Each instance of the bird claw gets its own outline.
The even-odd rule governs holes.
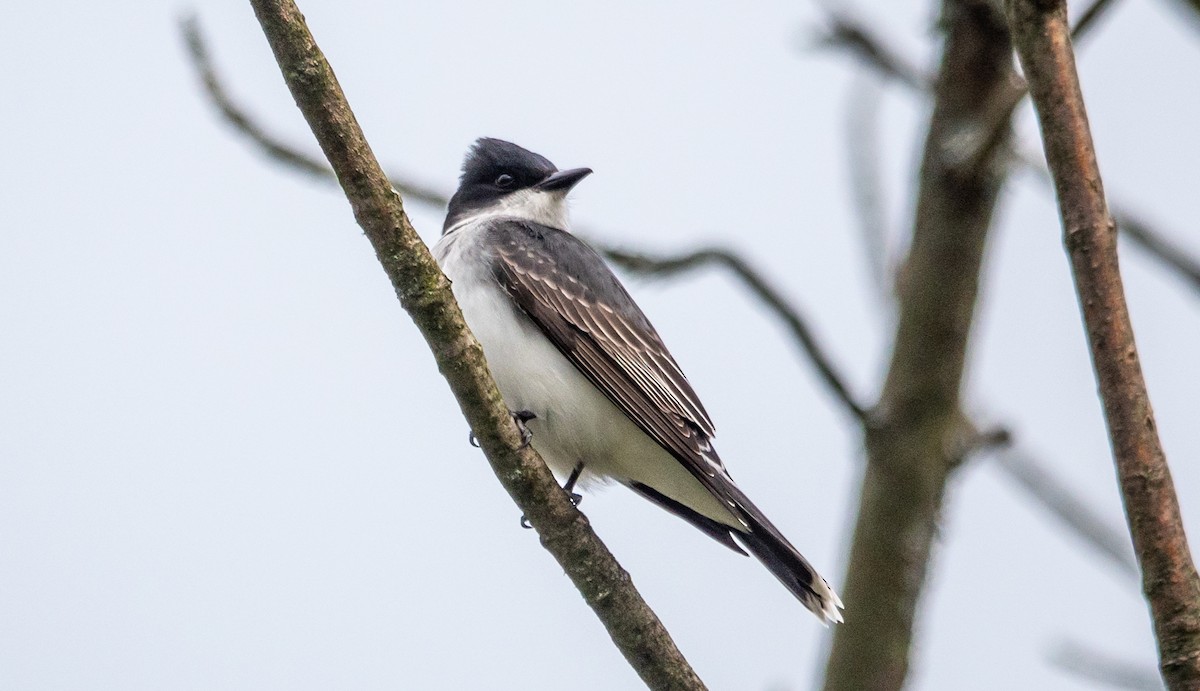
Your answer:
[[[522,444],[517,448],[522,449],[527,447],[531,442],[533,434],[527,427],[525,423],[529,421],[538,418],[536,414],[527,410],[510,412],[514,421],[517,425],[522,437]],[[468,439],[469,444],[476,448],[481,448],[478,440],[474,434],[473,430],[469,430]]]
[[[562,489],[566,492],[573,506],[578,507],[583,498],[581,494],[574,492],[573,489],[583,470],[583,463],[579,463],[572,472]],[[522,528],[531,529],[532,525],[528,521],[525,515],[520,516],[520,524]]]
[[[528,410],[521,410],[511,412],[512,417],[518,428],[522,437],[522,443],[520,449],[528,447],[532,440],[533,436],[526,423],[537,418],[536,414]]]

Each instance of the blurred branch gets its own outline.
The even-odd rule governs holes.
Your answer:
[[[1160,691],[1164,688],[1160,679],[1153,669],[1132,663],[1114,660],[1111,656],[1068,641],[1055,646],[1049,656],[1051,663],[1092,683],[1130,691]]]
[[[844,13],[828,10],[826,18],[828,26],[816,36],[815,46],[846,51],[855,56],[887,78],[893,79],[915,90],[926,91],[932,89],[932,80],[923,71],[901,57],[884,43],[875,32],[860,21]]]
[[[1139,575],[1127,534],[1113,529],[1105,520],[1071,492],[1069,488],[1030,456],[1017,450],[1009,450],[998,453],[995,460],[999,467],[1025,491],[1067,527],[1115,565],[1123,573],[1134,576]]]
[[[892,306],[894,282],[891,275],[891,266],[887,243],[887,217],[883,190],[884,186],[881,165],[882,148],[879,144],[881,88],[874,78],[861,73],[856,76],[847,109],[846,138],[853,208],[857,217],[868,273],[882,304]]]
[[[859,58],[867,66],[915,91],[927,93],[931,90],[929,79],[884,46],[883,42],[866,24],[845,15],[831,15],[832,28],[820,43],[827,46],[844,49]],[[1200,261],[1179,246],[1169,241],[1163,233],[1116,203],[1114,215],[1118,229],[1139,247],[1185,280],[1194,289],[1200,292]],[[1096,0],[1081,16],[1072,32],[1074,37],[1079,38],[1090,33],[1109,9],[1115,4],[1112,0]],[[996,106],[994,114],[989,117],[989,122],[1006,121],[1026,93],[1023,85],[1015,85],[1010,95]],[[959,155],[974,159],[979,151],[986,150],[995,126],[978,127],[964,143],[972,146]],[[1014,161],[1050,182],[1049,172],[1041,161],[1013,154]],[[1200,0],[1187,0],[1199,4]]]
[[[1006,0],[1007,11],[1020,61],[1027,77],[1042,134],[1046,158],[1053,175],[1065,239],[1088,336],[1128,520],[1159,647],[1161,674],[1170,689],[1200,689],[1200,580],[1189,550],[1175,489],[1159,437],[1138,356],[1118,263],[1115,226],[1108,210],[1079,83],[1063,0]]]
[[[302,153],[299,148],[276,137],[259,124],[229,96],[214,66],[197,18],[193,15],[187,15],[180,20],[180,29],[193,67],[201,81],[209,101],[232,128],[246,137],[269,158],[297,171],[329,183],[336,183],[334,172],[324,160]],[[389,173],[388,178],[393,186],[408,199],[440,207],[446,205],[448,196],[414,181]]]
[[[570,501],[535,451],[523,442],[487,368],[481,348],[465,325],[447,280],[410,223],[399,197],[377,162],[330,68],[292,0],[251,0],[254,9],[290,91],[334,170],[358,221],[372,245],[403,306],[420,329],[496,475],[608,631],[611,638],[647,686],[656,689],[700,689],[705,688],[623,570]]]
[[[1116,3],[1112,0],[1094,0],[1079,17],[1071,30],[1071,36],[1074,41],[1078,41],[1086,36],[1102,18]]]
[[[667,277],[707,266],[720,266],[731,272],[754,295],[787,326],[793,337],[801,346],[804,353],[817,370],[822,380],[843,406],[861,423],[865,423],[869,411],[855,399],[844,379],[833,365],[831,359],[816,339],[806,321],[794,307],[758,272],[750,267],[745,260],[730,250],[714,248],[705,248],[677,255],[656,256],[608,247],[601,248],[606,257],[629,272],[648,276]]]
[[[934,104],[924,150],[912,239],[900,282],[898,320],[889,371],[866,438],[868,458],[843,595],[856,614],[835,631],[824,684],[828,691],[871,689],[875,691],[899,690],[906,680],[917,607],[931,559],[947,481],[973,443],[960,443],[968,429],[959,398],[987,234],[1007,167],[994,153],[986,156],[986,165],[964,166],[956,152],[964,132],[978,127],[989,107],[1012,83],[1011,48],[1004,20],[995,4],[982,0],[946,0],[940,24],[946,32],[942,62],[934,88]]]
[[[1143,221],[1116,207],[1112,213],[1122,235],[1161,261],[1185,280],[1189,282],[1196,291],[1200,294],[1200,261],[1190,255],[1182,248],[1163,237]]]

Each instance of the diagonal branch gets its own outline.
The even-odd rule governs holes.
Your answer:
[[[1159,437],[1138,356],[1118,262],[1115,227],[1108,210],[1076,70],[1064,0],[1006,0],[1007,11],[1017,51],[1028,80],[1043,139],[1046,158],[1053,175],[1065,237],[1090,346],[1129,525],[1158,642],[1162,677],[1170,689],[1200,689],[1200,581],[1188,546],[1175,489]]]
[[[480,346],[466,327],[447,281],[407,218],[400,199],[374,157],[330,67],[306,27],[303,16],[291,0],[252,0],[253,9],[266,35],[289,89],[334,170],[358,221],[372,245],[401,302],[427,340],[439,366],[498,478],[539,534],[543,542],[602,621],[618,648],[649,687],[657,689],[703,689],[703,684],[678,651],[666,630],[637,592],[630,579],[569,500],[532,447],[524,446],[489,372]]]
[[[1055,646],[1049,656],[1051,663],[1088,681],[1094,685],[1129,691],[1160,691],[1164,686],[1152,667],[1117,660],[1108,655],[1073,642],[1065,641]]]
[[[1067,486],[1026,453],[1014,450],[1008,450],[997,454],[996,463],[1006,474],[1061,522],[1125,574],[1134,576],[1138,574],[1137,565],[1131,553],[1129,540],[1127,534],[1113,530],[1106,521],[1070,491]]]
[[[728,270],[736,277],[772,312],[785,324],[828,388],[850,413],[861,423],[867,423],[869,410],[857,400],[802,316],[761,274],[749,266],[743,258],[727,249],[705,248],[674,256],[655,256],[613,248],[603,248],[604,254],[615,263],[631,273],[663,277],[667,277],[706,266],[719,266]]]
[[[867,270],[881,304],[894,308],[893,280],[888,246],[887,217],[881,166],[881,147],[879,139],[882,87],[877,79],[860,71],[853,82],[847,110],[845,138],[853,208],[857,218]]]
[[[193,14],[180,19],[180,28],[192,65],[201,81],[209,102],[215,106],[222,117],[236,131],[244,135],[268,157],[288,167],[323,181],[333,183],[337,182],[334,172],[324,160],[301,152],[299,148],[283,141],[263,127],[229,95],[215,68],[197,18]],[[389,173],[387,177],[393,186],[408,199],[438,207],[445,206],[449,197],[421,183]]]

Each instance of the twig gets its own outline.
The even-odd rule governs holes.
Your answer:
[[[704,248],[683,254],[670,256],[657,256],[602,246],[598,247],[609,259],[629,272],[652,276],[665,277],[708,266],[722,266],[732,273],[772,312],[784,322],[831,392],[858,421],[865,424],[868,420],[869,410],[858,402],[826,352],[816,339],[806,321],[794,307],[772,286],[762,274],[751,268],[743,258],[729,250],[716,248]]]
[[[921,70],[901,57],[893,50],[886,46],[873,30],[869,29],[864,23],[840,12],[829,11],[826,17],[828,26],[818,34],[814,43],[821,47],[845,50],[856,56],[886,77],[896,80],[914,90],[925,91],[932,89],[932,79]]]
[[[1132,663],[1115,660],[1110,656],[1074,642],[1065,641],[1055,646],[1048,657],[1051,663],[1092,683],[1130,691],[1161,691],[1163,687],[1161,680],[1151,667],[1146,667]]]
[[[1165,682],[1172,689],[1200,689],[1200,581],[1188,545],[1171,476],[1158,435],[1138,356],[1118,264],[1115,227],[1107,207],[1074,61],[1065,4],[1062,0],[1006,0],[1015,45],[1031,89],[1049,166],[1054,178],[1064,233],[1088,336],[1128,520],[1159,645],[1160,667]]]
[[[657,689],[703,689],[703,684],[675,646],[665,628],[636,591],[630,579],[565,495],[532,447],[522,445],[521,438],[488,371],[481,347],[467,329],[446,279],[410,223],[395,192],[374,157],[332,71],[307,28],[302,15],[291,0],[251,0],[290,91],[337,175],[362,229],[371,242],[402,303],[430,345],[439,366],[498,478],[600,619],[626,659],[649,687]]]
[[[887,218],[883,191],[884,185],[880,168],[882,148],[878,140],[881,90],[876,79],[860,72],[852,85],[846,120],[846,138],[853,208],[856,214],[869,276],[882,304],[891,306],[893,302],[893,284],[887,241]]]
[[[1122,237],[1130,241],[1158,260],[1169,270],[1188,283],[1200,294],[1200,262],[1177,244],[1169,240],[1158,231],[1152,229],[1148,223],[1133,213],[1115,206],[1109,210]],[[1053,189],[1053,179],[1043,160],[1021,153],[1016,153],[1013,160],[1028,172],[1038,177]]]
[[[1124,573],[1136,577],[1138,573],[1137,565],[1132,555],[1128,534],[1113,529],[1105,520],[1071,492],[1069,488],[1026,453],[1016,450],[1009,450],[996,454],[995,461],[1003,471],[1042,506]]]
[[[1162,261],[1200,293],[1200,263],[1183,249],[1152,229],[1142,220],[1116,207],[1112,212],[1113,217],[1123,236]]]
[[[1090,6],[1079,16],[1071,30],[1071,35],[1073,40],[1078,41],[1088,35],[1093,28],[1099,21],[1116,3],[1112,0],[1094,0]]]
[[[272,134],[259,124],[229,96],[214,66],[197,18],[193,15],[187,15],[180,20],[180,29],[187,47],[191,63],[202,83],[210,102],[216,107],[223,118],[236,131],[249,138],[264,154],[290,168],[327,182],[336,183],[334,172],[324,160],[302,153],[299,148],[285,142]],[[388,178],[393,186],[404,195],[406,199],[441,207],[446,205],[449,197],[429,187],[401,176],[389,173]]]

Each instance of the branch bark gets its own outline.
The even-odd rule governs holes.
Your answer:
[[[488,371],[482,350],[467,328],[445,278],[407,218],[400,199],[374,157],[332,71],[307,28],[303,17],[292,0],[252,0],[251,4],[271,46],[288,87],[335,172],[358,222],[368,237],[401,302],[427,340],[439,366],[498,478],[539,534],[547,550],[551,552],[606,627],[615,644],[648,686],[657,689],[703,689],[703,684],[678,651],[664,627],[637,592],[630,579],[569,500],[532,447],[521,448],[521,438]]]
[[[1154,624],[1163,678],[1170,689],[1200,689],[1200,581],[1188,545],[1170,472],[1158,435],[1138,356],[1118,263],[1115,226],[1107,206],[1074,61],[1065,3],[1061,0],[1006,0],[1007,11],[1017,51],[1029,83],[1042,134],[1047,161],[1053,175],[1063,228],[1101,395],[1128,522]]]
[[[856,614],[836,630],[825,680],[826,690],[900,690],[906,678],[916,609],[930,562],[947,479],[975,438],[960,409],[959,394],[987,232],[1005,172],[1004,160],[993,151],[984,165],[964,166],[956,151],[963,134],[982,125],[992,103],[1011,87],[1011,49],[1003,17],[995,4],[981,0],[947,1],[944,6],[945,48],[935,91],[935,103],[923,158],[913,238],[899,287],[899,314],[890,369],[866,436],[868,458],[843,597]]]

